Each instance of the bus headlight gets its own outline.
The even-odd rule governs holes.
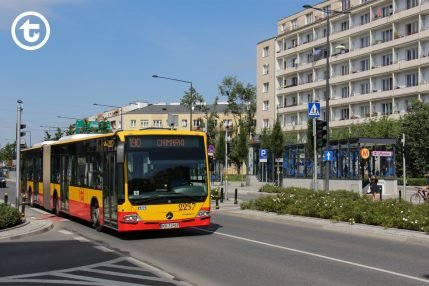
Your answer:
[[[206,210],[200,210],[197,215],[197,217],[203,218],[210,217],[210,211]]]
[[[131,224],[135,224],[139,222],[137,221],[141,221],[140,217],[136,214],[127,214],[129,215],[124,215],[123,218],[122,222],[125,223]]]

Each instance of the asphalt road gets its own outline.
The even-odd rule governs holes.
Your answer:
[[[230,208],[224,207],[219,211],[214,211],[212,226],[207,228],[128,234],[124,235],[111,232],[97,233],[86,224],[76,220],[56,222],[54,230],[36,238],[39,242],[56,240],[59,230],[70,232],[84,238],[101,247],[114,250],[126,257],[133,257],[148,265],[153,265],[172,275],[175,281],[185,281],[194,285],[363,285],[429,285],[429,271],[427,265],[429,250],[426,242],[364,234],[360,235],[350,234],[345,231],[331,231],[311,223],[288,222],[259,216],[247,217],[230,212],[237,207],[231,206]],[[73,254],[73,258],[90,255],[84,249]],[[30,260],[39,261],[42,266],[47,261],[35,254]],[[74,252],[76,245],[68,244],[60,246]],[[54,249],[46,247],[46,252]],[[7,256],[13,256],[12,251]]]

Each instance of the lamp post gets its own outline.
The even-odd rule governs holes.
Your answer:
[[[123,130],[123,110],[121,105],[120,107],[118,106],[109,105],[94,103],[93,105],[97,106],[101,106],[113,108],[117,108],[121,110],[120,111],[121,115],[120,113],[121,118],[120,123],[120,129]]]
[[[156,75],[152,75],[153,78],[158,78],[175,81],[182,82],[190,84],[190,97],[191,101],[190,112],[190,129],[192,132],[192,117],[193,99],[193,90],[192,83],[193,82],[189,81],[178,79],[166,77]]]
[[[326,151],[329,151],[330,147],[330,130],[329,126],[330,116],[330,109],[329,105],[330,97],[330,88],[329,84],[330,78],[330,29],[330,14],[348,14],[351,12],[345,11],[339,11],[328,9],[323,9],[311,6],[307,4],[302,6],[305,9],[312,9],[320,11],[326,14],[326,49],[327,53],[326,62],[326,73],[327,71],[326,80],[326,99],[325,97],[326,105],[326,132],[327,130],[326,137]],[[330,161],[327,161],[325,167],[325,181],[324,188],[325,192],[329,192],[329,179],[330,165]]]
[[[58,115],[57,118],[68,119],[75,120],[79,120],[79,118],[70,117],[62,116]]]
[[[16,186],[16,208],[20,209],[19,208],[20,198],[20,180],[21,182],[20,174],[20,161],[21,129],[21,114],[23,110],[22,106],[23,102],[22,100],[18,99],[17,102],[17,115],[16,136]]]

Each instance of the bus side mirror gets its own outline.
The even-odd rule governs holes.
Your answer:
[[[116,150],[117,154],[116,162],[119,163],[124,163],[125,155],[125,146],[124,142],[118,142]]]

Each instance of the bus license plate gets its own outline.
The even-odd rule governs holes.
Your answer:
[[[166,229],[179,228],[179,223],[163,223],[165,224],[160,224],[160,229]]]

